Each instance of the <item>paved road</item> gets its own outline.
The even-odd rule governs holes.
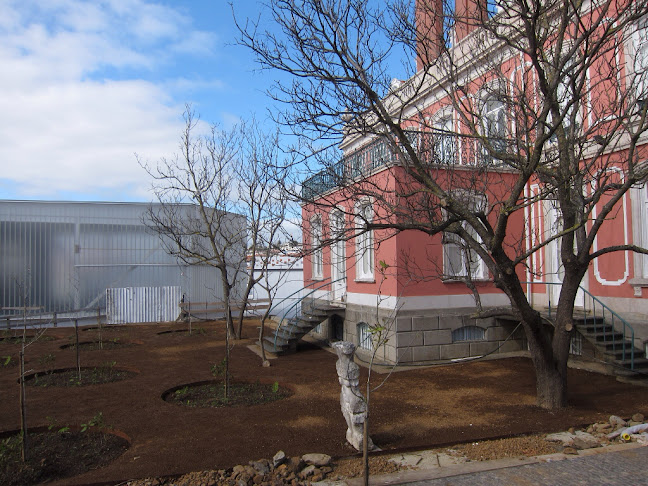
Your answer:
[[[530,464],[474,473],[461,474],[456,476],[402,483],[411,486],[536,486],[577,486],[585,485],[589,486],[608,485],[639,486],[648,486],[648,446],[632,449],[558,461]]]

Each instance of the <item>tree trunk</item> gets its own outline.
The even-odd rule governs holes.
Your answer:
[[[221,272],[223,288],[225,308],[225,315],[228,332],[236,339],[240,339],[240,335],[237,335],[234,327],[231,309],[230,295],[231,287],[228,280],[227,272],[221,267]]]
[[[230,370],[229,372],[230,364],[230,332],[228,327],[226,330],[226,346],[225,369],[225,383],[224,387],[225,401],[229,400],[230,392]]]
[[[539,319],[534,328],[526,334],[529,341],[529,347],[536,374],[537,405],[542,408],[552,410],[563,408],[567,406],[567,363],[569,348],[570,332],[565,330],[564,322],[558,314],[553,328]]]
[[[259,328],[259,344],[261,353],[262,363],[265,366],[267,361],[268,362],[265,351],[263,341],[264,336],[265,316],[264,317],[261,321],[261,325]]]
[[[534,362],[536,373],[536,383],[537,405],[542,408],[552,410],[563,408],[567,406],[567,391],[566,362],[563,367],[554,359],[549,360],[541,358],[537,360],[534,358]]]
[[[240,337],[242,334],[242,330],[245,310],[247,307],[252,287],[252,281],[248,279],[248,283],[245,290],[241,300],[241,309],[237,324],[237,335]],[[252,272],[255,270],[253,269],[250,271]]]

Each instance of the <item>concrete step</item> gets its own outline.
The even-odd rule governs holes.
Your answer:
[[[616,343],[625,342],[624,337],[622,333],[615,332],[609,333],[597,332],[595,333],[589,333],[587,336],[594,340],[598,343],[602,344],[611,343]]]
[[[611,325],[602,323],[592,324],[579,323],[575,325],[582,334],[584,332],[588,334],[599,333],[610,333],[614,331],[614,329]]]
[[[275,336],[273,333],[273,335],[267,336],[264,337],[264,341],[266,341],[270,343],[274,346],[281,347],[285,347],[290,345],[292,340],[286,339],[279,336]]]
[[[607,356],[610,356],[613,360],[619,361],[624,359],[628,359],[632,354],[632,348],[629,347],[624,350],[618,348],[615,350],[607,350],[603,353]],[[645,353],[635,348],[634,351],[634,356],[635,360],[641,358],[641,359],[645,358]]]
[[[644,358],[645,357],[637,358],[635,355],[634,362],[634,368],[641,370],[648,370],[648,359]],[[626,368],[630,369],[632,361],[630,358],[623,360],[617,360],[617,363],[620,364]]]
[[[272,353],[277,355],[281,355],[286,353],[290,351],[291,345],[283,345],[277,342],[276,346],[273,338],[269,337],[265,337],[262,343],[265,350]]]

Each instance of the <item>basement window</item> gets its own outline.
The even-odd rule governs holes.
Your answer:
[[[582,356],[583,352],[583,346],[582,335],[576,332],[571,336],[570,347],[569,352],[571,355]]]
[[[358,339],[358,347],[365,350],[372,351],[373,349],[372,341],[372,337],[370,332],[369,325],[366,323],[362,322],[357,325]]]
[[[477,341],[481,341],[485,340],[485,330],[477,326],[465,326],[460,328],[453,330],[452,333],[452,342]]]

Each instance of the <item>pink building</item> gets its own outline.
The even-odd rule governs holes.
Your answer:
[[[511,306],[508,296],[495,286],[493,275],[483,258],[467,249],[456,235],[444,230],[431,235],[407,225],[430,209],[422,183],[412,176],[404,149],[388,137],[351,130],[341,146],[344,156],[339,163],[303,183],[304,284],[321,303],[333,305],[326,311],[339,317],[326,320],[316,329],[324,339],[346,339],[359,345],[360,354],[373,350],[371,329],[378,326],[390,332],[376,356],[388,363],[417,363],[527,350],[526,336],[516,320],[505,313],[476,318],[478,300],[484,310]],[[611,204],[614,208],[595,235],[590,253],[617,246],[623,249],[602,254],[592,261],[576,296],[572,353],[618,363],[636,369],[644,365],[645,342],[648,338],[648,255],[631,251],[630,246],[648,248],[648,191],[645,178],[619,193],[619,187],[646,167],[648,139],[638,130],[617,124],[619,107],[636,107],[636,114],[626,116],[629,125],[644,124],[647,84],[642,69],[648,66],[648,18],[625,23],[606,51],[590,60],[584,53],[583,72],[562,78],[557,87],[563,129],[584,144],[575,152],[590,178],[583,187],[590,218],[582,226],[591,233],[597,216]],[[428,162],[428,175],[441,187],[484,215],[483,225],[496,224],[512,188],[520,179],[520,171],[507,162],[506,154],[528,149],[536,140],[521,145],[527,120],[521,120],[519,98],[538,88],[532,58],[512,50],[480,27],[492,16],[506,29],[507,9],[490,12],[476,0],[456,0],[456,23],[450,32],[443,24],[440,0],[417,1],[418,46],[416,63],[418,72],[408,81],[395,81],[384,105],[395,108],[419,158]],[[525,256],[513,266],[530,304],[551,318],[566,273],[561,255],[562,216],[546,181],[552,177],[540,171],[525,180],[519,207],[510,209],[504,247],[509,254]],[[623,21],[623,12],[635,4],[620,0],[602,14],[594,1],[580,19],[592,29],[591,36],[610,27],[600,18],[614,14]],[[559,134],[551,133],[545,142],[546,157],[553,157],[552,146]],[[443,202],[436,201],[438,213],[425,215],[432,221],[443,220]],[[579,89],[568,80],[585,80],[581,95],[569,97],[570,90]],[[572,44],[566,33],[564,39],[549,39],[569,50]],[[456,70],[452,80],[445,59],[452,59]],[[589,328],[592,321],[600,325],[606,318],[605,330]],[[544,105],[530,101],[530,112]],[[602,183],[612,189],[596,193]],[[473,128],[465,110],[477,121]],[[567,64],[559,69],[575,69]]]

